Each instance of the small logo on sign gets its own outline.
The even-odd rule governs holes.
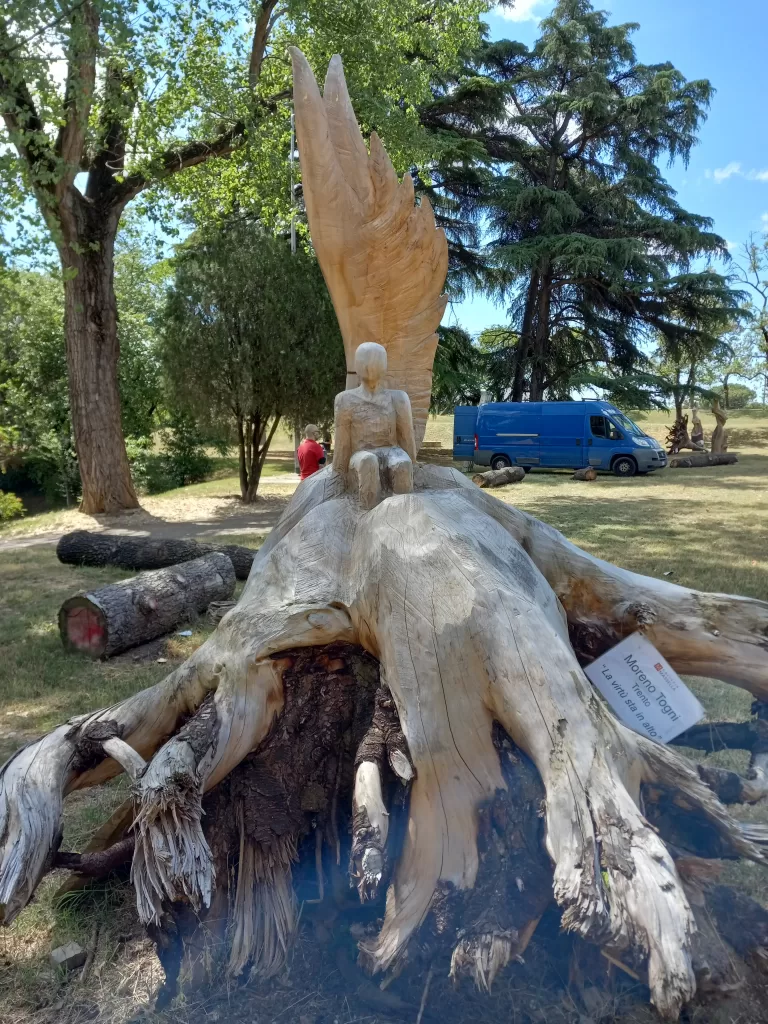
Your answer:
[[[659,663],[655,663],[654,667],[657,671],[662,672],[663,670],[663,666]]]

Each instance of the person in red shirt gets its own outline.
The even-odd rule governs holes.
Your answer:
[[[317,472],[319,468],[326,463],[326,452],[322,445],[318,443],[317,438],[320,433],[320,428],[313,424],[308,424],[304,431],[304,439],[299,446],[297,453],[300,470],[300,479],[303,480]]]

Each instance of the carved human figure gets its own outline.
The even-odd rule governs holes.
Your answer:
[[[691,409],[691,414],[693,426],[691,434],[691,441],[693,445],[703,449],[704,445],[704,435],[703,426],[698,407],[694,405]]]
[[[375,343],[363,343],[356,349],[355,368],[360,383],[358,387],[338,394],[335,402],[333,471],[351,478],[348,483],[359,491],[361,505],[367,509],[373,508],[381,499],[381,472],[394,493],[410,493],[413,488],[413,464],[416,458],[416,451],[410,397],[404,392],[383,387],[382,380],[387,370],[387,354],[384,347]]]

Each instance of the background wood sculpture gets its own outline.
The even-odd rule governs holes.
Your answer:
[[[750,942],[727,925],[728,890],[710,884],[698,858],[741,857],[765,864],[768,827],[732,818],[723,802],[761,799],[765,780],[698,768],[675,750],[624,728],[599,699],[580,666],[639,629],[678,671],[721,679],[768,700],[768,603],[696,591],[616,568],[575,547],[557,531],[479,489],[457,470],[416,464],[412,492],[388,495],[368,510],[331,466],[305,480],[258,554],[240,600],[201,648],[159,684],[102,711],[81,715],[17,752],[0,773],[0,902],[5,923],[14,920],[48,870],[60,862],[62,803],[67,794],[126,771],[132,779],[133,830],[113,829],[120,858],[130,845],[138,914],[156,937],[172,989],[180,976],[200,978],[218,955],[232,974],[273,975],[281,969],[298,920],[295,880],[307,901],[323,900],[344,863],[361,900],[373,903],[372,927],[360,943],[360,960],[370,972],[398,972],[421,945],[434,969],[470,977],[483,990],[524,951],[548,905],[558,904],[563,929],[598,947],[642,983],[659,1013],[672,1021],[701,988],[728,990],[739,977],[739,954],[768,943],[768,914],[749,900]],[[409,236],[391,228],[414,223],[416,238],[436,238],[425,211],[412,218],[408,185],[398,185],[382,152],[370,157],[358,141],[337,59],[322,101],[305,61],[296,52],[298,121],[308,179],[337,182],[329,213],[308,202],[312,234],[328,265],[330,240],[339,239],[331,279],[349,291],[347,329],[368,307],[366,278],[357,276],[381,230],[393,266],[408,266]],[[408,337],[416,353],[415,376],[429,374],[425,334],[400,332],[397,370],[413,398]],[[442,279],[434,267],[425,275],[430,297],[419,322],[432,330]],[[379,300],[391,311],[402,282],[385,276]],[[89,867],[71,851],[63,862]],[[347,218],[340,196],[353,203]]]

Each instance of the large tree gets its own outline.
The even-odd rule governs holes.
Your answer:
[[[345,368],[342,344],[333,308],[316,262],[301,246],[292,254],[289,242],[247,219],[234,217],[222,226],[201,232],[183,247],[177,261],[175,280],[168,299],[161,354],[165,375],[176,403],[219,431],[234,433],[238,444],[241,497],[246,503],[255,501],[264,462],[280,420],[287,417],[293,424],[315,420],[325,422],[332,418],[334,395],[343,388]]]
[[[0,19],[0,108],[6,129],[0,143],[12,143],[0,159],[9,211],[14,208],[28,221],[33,201],[56,247],[63,272],[70,403],[82,485],[82,509],[90,513],[136,506],[122,434],[118,385],[117,309],[113,281],[115,236],[126,204],[148,190],[177,178],[178,173],[241,150],[244,155],[202,191],[190,180],[175,190],[211,208],[231,205],[238,194],[274,208],[288,207],[288,181],[284,167],[288,141],[287,66],[283,58],[285,42],[300,41],[317,60],[338,49],[359,69],[353,84],[369,121],[386,137],[390,128],[394,150],[402,160],[414,160],[426,152],[413,106],[427,95],[431,75],[453,64],[461,40],[479,34],[478,14],[489,6],[479,0],[380,0],[345,4],[343,16],[318,0],[256,0],[246,33],[247,13],[236,0],[156,3],[133,0],[81,0],[64,9],[54,0],[9,0]],[[156,211],[160,198],[155,192],[151,206]]]
[[[637,25],[612,25],[585,0],[561,0],[542,25],[541,36],[531,48],[511,42],[486,43],[470,58],[462,72],[423,114],[426,125],[463,142],[470,156],[496,169],[486,193],[497,291],[510,301],[510,343],[495,350],[496,361],[507,375],[510,398],[539,400],[547,393],[559,394],[573,373],[602,361],[627,371],[639,360],[641,342],[659,332],[676,344],[710,338],[725,326],[738,301],[723,277],[708,268],[694,272],[695,260],[725,255],[724,241],[710,231],[711,221],[683,210],[656,165],[661,159],[687,159],[713,90],[707,81],[688,82],[671,64],[645,65],[637,61],[630,37]]]

